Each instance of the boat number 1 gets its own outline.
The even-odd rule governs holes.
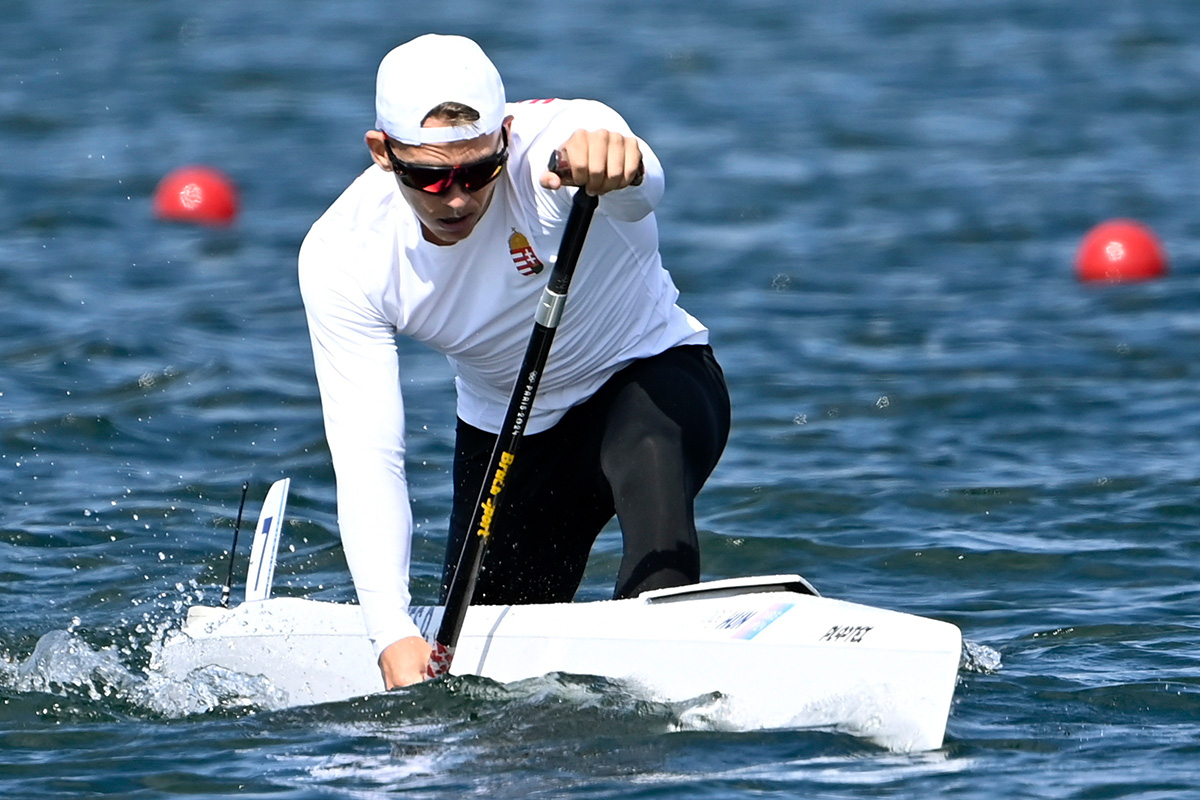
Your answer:
[[[866,634],[874,628],[871,626],[840,626],[834,625],[818,640],[828,642],[841,642],[856,643],[861,642]]]

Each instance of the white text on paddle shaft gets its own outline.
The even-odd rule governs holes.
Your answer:
[[[512,429],[513,434],[519,436],[523,432],[532,403],[533,397],[537,387],[537,383],[539,379],[538,371],[534,370],[529,373],[514,422]]]
[[[485,538],[490,536],[490,528],[496,507],[493,498],[502,492],[508,468],[513,463],[515,456],[505,450],[501,455],[499,465],[495,473],[490,489],[490,495],[482,505],[483,514],[477,535]]]
[[[874,628],[871,626],[837,626],[835,625],[828,630],[818,641],[860,643],[865,635]]]

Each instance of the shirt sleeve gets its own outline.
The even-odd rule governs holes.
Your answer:
[[[613,130],[628,135],[635,135],[626,121],[614,110],[601,102],[590,100],[554,101],[565,106],[535,138],[529,149],[533,179],[540,203],[547,205],[542,210],[553,215],[561,215],[568,209],[575,190],[571,187],[550,192],[540,187],[540,179],[551,154],[565,143],[576,130]],[[646,217],[655,210],[665,191],[665,177],[660,161],[645,140],[638,137],[645,173],[641,184],[601,195],[598,212],[624,222],[636,222]]]
[[[341,264],[354,247],[337,247],[310,231],[298,257],[300,285],[306,311],[322,405],[326,435],[336,473],[338,521],[344,551],[376,656],[394,641],[421,633],[408,614],[412,521],[404,464],[405,431],[394,328]]]

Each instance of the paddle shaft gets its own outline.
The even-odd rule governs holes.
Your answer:
[[[429,673],[432,678],[448,671],[467,610],[471,601],[496,513],[503,501],[507,474],[517,456],[519,445],[529,418],[540,380],[565,303],[569,287],[598,199],[580,188],[575,194],[556,260],[538,306],[534,326],[501,429],[496,442],[457,566],[448,590],[444,612],[435,640]]]

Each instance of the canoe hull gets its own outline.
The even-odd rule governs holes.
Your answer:
[[[649,699],[676,702],[714,695],[714,725],[732,729],[831,728],[862,736],[895,750],[926,750],[941,747],[961,653],[961,632],[949,623],[817,596],[799,576],[769,576],[709,583],[649,593],[629,600],[518,606],[473,606],[467,615],[450,674],[475,674],[505,683],[558,672],[601,676],[623,682]],[[383,690],[358,606],[293,598],[273,598],[232,608],[192,607],[184,627],[166,640],[158,667],[170,677],[182,678],[193,669],[210,665],[267,678],[292,706],[343,700]],[[437,629],[442,608],[413,608],[413,617],[428,637]]]

